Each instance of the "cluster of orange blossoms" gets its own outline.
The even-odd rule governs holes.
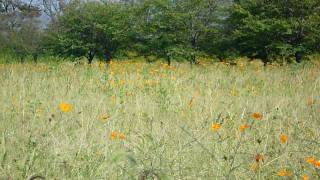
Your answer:
[[[260,154],[257,154],[255,157],[256,162],[252,164],[251,169],[255,171],[258,167],[259,167],[260,163],[264,161],[264,156]],[[284,169],[280,169],[277,173],[278,176],[284,177],[288,177],[292,175],[293,174]],[[261,120],[263,116],[261,115],[263,114],[259,113],[256,112],[251,114],[251,118],[255,120]],[[217,123],[213,123],[211,127],[212,131],[217,132],[221,129],[221,124]],[[288,140],[288,135],[284,134],[281,134],[279,137],[280,143],[283,144],[287,142]],[[320,161],[316,161],[314,158],[310,158],[306,161],[320,168]],[[250,126],[246,124],[243,124],[239,126],[239,130],[242,132],[244,132],[247,128],[251,127]],[[306,176],[302,177],[306,180],[308,179],[308,176]]]
[[[217,123],[213,123],[211,127],[212,131],[217,132],[220,130],[221,126],[221,124]],[[248,128],[251,126],[244,124],[243,124],[239,126],[239,130],[242,132],[243,132]]]
[[[211,127],[212,131],[217,132],[220,130],[221,126],[221,124],[217,123],[213,123]],[[257,113],[254,113],[250,116],[255,120],[261,120],[262,118],[262,114],[255,112]],[[242,124],[239,126],[239,130],[242,132],[244,132],[247,128],[251,127],[250,126],[246,124]],[[192,106],[193,100],[193,98],[192,98],[189,103],[189,104],[187,105]],[[287,140],[286,138],[285,142]]]
[[[310,157],[306,159],[306,162],[314,166],[315,167],[320,169],[320,160],[316,160],[316,158],[312,157]]]
[[[118,134],[116,131],[112,131],[110,135],[111,140],[115,140],[117,138]],[[124,140],[125,140],[126,137],[124,133],[120,133],[119,135],[119,139]]]

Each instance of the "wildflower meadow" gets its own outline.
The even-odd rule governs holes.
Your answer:
[[[107,65],[97,62],[87,65],[68,62],[24,63],[0,64],[0,179],[137,179],[141,180],[150,179],[301,179],[305,180],[320,179],[320,61],[312,61],[302,64],[279,65],[271,64],[266,66],[256,61],[239,63],[234,66],[227,63],[212,62],[204,62],[191,66],[187,63],[174,62],[171,66],[160,62],[124,61],[112,61]]]

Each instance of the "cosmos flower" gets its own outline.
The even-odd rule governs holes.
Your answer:
[[[60,110],[63,112],[69,112],[71,109],[71,105],[67,103],[61,103],[59,106]]]
[[[221,127],[221,125],[217,123],[214,123],[214,125],[213,123],[211,127],[214,132],[218,132]]]

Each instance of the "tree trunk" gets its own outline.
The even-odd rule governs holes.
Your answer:
[[[295,59],[297,63],[301,63],[302,55],[301,53],[297,52],[295,54]]]
[[[144,57],[147,63],[151,63],[152,61],[149,56],[145,55],[144,56]]]
[[[33,53],[32,56],[32,60],[33,58],[34,63],[37,63],[38,58],[38,54],[37,53]]]
[[[268,60],[263,58],[262,61],[265,68],[268,64]]]
[[[24,63],[24,57],[22,56],[20,56],[20,63]]]
[[[191,45],[194,49],[195,48],[197,44],[198,36],[199,34],[196,32],[195,32],[191,34]]]
[[[111,62],[112,56],[111,52],[106,48],[105,47],[104,54],[104,59],[107,64],[109,64]]]
[[[90,50],[87,56],[88,64],[91,64],[93,60],[94,56],[94,53],[91,51]]]
[[[194,54],[191,55],[190,63],[192,64],[196,64],[196,55]]]
[[[168,55],[166,59],[167,61],[167,65],[170,66],[171,66],[171,59]]]
[[[268,57],[267,52],[263,51],[262,51],[259,56],[260,56],[260,58],[262,61],[265,67],[266,67],[269,61],[268,62]]]

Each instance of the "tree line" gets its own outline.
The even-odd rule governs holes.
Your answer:
[[[42,54],[63,57],[85,57],[90,64],[95,57],[109,61],[115,57],[123,57],[128,56],[129,52],[133,52],[137,56],[142,56],[148,61],[158,58],[165,59],[170,64],[172,60],[186,60],[193,64],[197,64],[197,59],[202,56],[215,57],[220,60],[231,59],[244,56],[253,59],[261,59],[265,64],[277,60],[294,61],[301,62],[308,54],[320,53],[320,0],[314,0],[218,0],[129,0],[107,1],[93,1],[85,2],[77,0],[68,1],[60,0],[25,1],[13,0],[0,0],[0,47],[2,51],[11,52],[22,60],[27,56],[31,56],[36,61],[37,57]],[[49,18],[45,23],[43,17]]]

